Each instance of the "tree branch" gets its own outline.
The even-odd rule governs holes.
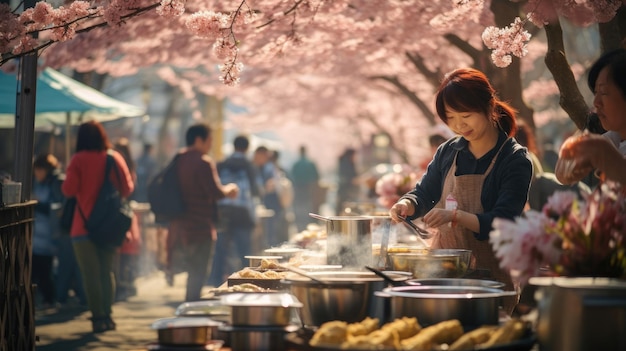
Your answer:
[[[369,79],[378,80],[382,80],[390,83],[400,90],[404,95],[408,97],[411,102],[420,110],[425,118],[429,121],[431,125],[436,125],[435,115],[431,112],[427,105],[412,91],[405,85],[395,76],[373,76]]]
[[[434,71],[429,70],[424,63],[424,59],[418,54],[413,54],[406,51],[405,55],[422,75],[435,87],[439,86],[441,77],[443,76],[442,72],[438,69]]]
[[[451,44],[455,46],[468,55],[475,62],[475,66],[479,66],[477,64],[480,60],[482,52],[473,47],[468,41],[464,40],[456,35],[451,33],[449,33],[444,35],[444,38]]]
[[[409,159],[408,154],[405,147],[399,147],[398,144],[403,144],[398,142],[395,138],[389,138],[390,141],[389,148],[395,152],[398,156],[404,163],[409,164]],[[372,116],[372,115],[368,113],[366,114],[359,114],[359,119],[364,119],[368,121],[373,124],[375,128],[389,135],[402,135],[402,133],[392,133],[389,131]]]
[[[559,104],[568,114],[578,128],[582,130],[586,123],[589,109],[582,95],[579,90],[573,73],[566,57],[563,40],[563,35],[559,20],[558,19],[551,23],[544,26],[547,35],[548,47],[545,59],[546,65],[551,72],[560,92],[560,97]]]

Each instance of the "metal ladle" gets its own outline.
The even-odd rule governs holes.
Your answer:
[[[402,216],[398,216],[406,226],[410,228],[416,234],[421,238],[424,239],[428,239],[432,237],[431,233],[421,228],[407,218]]]

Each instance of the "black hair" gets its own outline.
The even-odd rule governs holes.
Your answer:
[[[48,175],[57,168],[59,164],[57,159],[54,155],[50,154],[39,154],[35,159],[33,163],[33,168],[41,169],[45,170]]]
[[[235,138],[233,142],[234,148],[237,151],[244,151],[248,150],[249,146],[249,140],[246,136],[242,135],[240,135]]]
[[[609,78],[619,89],[624,97],[626,98],[626,49],[620,48],[605,53],[593,64],[589,71],[587,83],[591,91],[595,94],[595,88],[598,77],[600,73],[603,69],[608,67],[609,71]]]
[[[93,120],[84,123],[79,126],[76,144],[76,152],[85,151],[105,151],[111,148],[111,144],[103,127],[99,122]]]
[[[211,128],[208,124],[204,123],[199,123],[189,127],[186,133],[186,146],[192,146],[197,138],[201,138],[204,142],[211,134]]]

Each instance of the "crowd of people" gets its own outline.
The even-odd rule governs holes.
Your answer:
[[[580,193],[588,192],[602,180],[626,183],[626,51],[620,49],[602,56],[590,69],[588,84],[594,95],[595,113],[589,117],[598,119],[604,134],[587,131],[566,140],[560,150],[554,174],[544,170],[532,131],[517,119],[515,108],[502,101],[484,73],[476,69],[461,68],[447,74],[436,93],[435,106],[438,117],[457,135],[448,139],[435,135],[430,140],[433,156],[422,164],[427,169],[413,189],[401,197],[388,211],[394,221],[421,219],[428,227],[437,229],[431,248],[469,248],[473,253],[472,267],[489,270],[493,278],[506,284],[506,289],[516,289],[509,273],[501,269],[488,240],[494,218],[514,219],[530,208],[539,209],[553,191],[571,187]],[[209,156],[213,142],[211,126],[200,123],[187,128],[184,148],[177,153],[175,168],[185,213],[160,224],[167,232],[165,271],[177,264],[187,273],[185,302],[200,299],[203,285],[221,285],[229,274],[246,266],[244,256],[256,253],[252,245],[253,232],[262,225],[263,248],[274,247],[288,240],[291,232],[304,230],[310,222],[309,214],[320,209],[320,172],[304,146],[300,147],[298,160],[288,170],[280,166],[278,151],[260,145],[249,156],[250,140],[243,134],[233,139],[233,154],[218,163]],[[136,215],[121,247],[98,246],[89,239],[85,223],[93,208],[100,188],[107,176],[122,196],[144,203],[148,201],[148,182],[159,169],[147,144],[141,156],[133,160],[127,138],[111,143],[101,123],[90,121],[80,125],[74,154],[64,175],[54,155],[40,155],[34,159],[33,198],[37,200],[33,240],[33,276],[43,305],[66,303],[71,290],[77,300],[89,308],[94,333],[116,329],[111,307],[117,296],[124,298],[136,293],[133,283],[137,274],[137,258],[141,252],[142,236]],[[345,202],[359,200],[360,184],[355,149],[348,148],[338,157],[336,213],[341,214]],[[62,225],[63,211],[71,209],[69,198],[76,200],[69,227]],[[117,174],[104,174],[107,155],[113,156]],[[260,223],[256,210],[261,206],[272,213]],[[591,173],[596,182],[583,182]],[[505,305],[510,313],[515,303]]]

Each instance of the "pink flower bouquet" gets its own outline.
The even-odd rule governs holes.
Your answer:
[[[541,212],[530,210],[514,221],[498,218],[493,221],[493,230],[490,234],[490,241],[503,269],[508,270],[524,284],[530,277],[539,275],[540,268],[548,268],[553,274],[567,276],[594,276],[626,278],[626,196],[624,190],[605,182],[593,192],[581,200],[571,191],[557,192],[551,196]]]
[[[385,174],[376,182],[375,189],[376,193],[378,196],[378,203],[386,208],[391,208],[400,198],[404,194],[413,189],[419,179],[417,173],[413,172],[409,166],[402,166],[400,170],[395,172]]]

